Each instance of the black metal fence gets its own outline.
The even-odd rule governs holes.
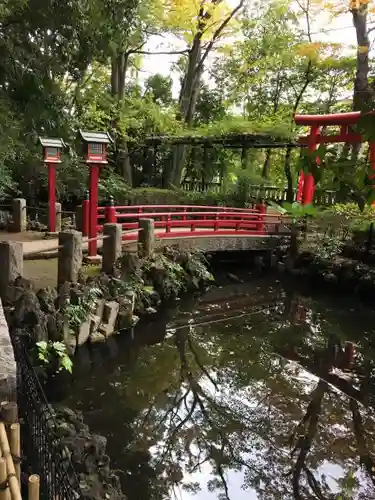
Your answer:
[[[26,348],[24,339],[14,334],[12,340],[17,366],[18,408],[21,425],[22,448],[25,459],[22,470],[40,475],[40,496],[41,500],[57,499],[62,500],[76,500],[84,498],[79,488],[79,482],[71,462],[68,450],[62,447],[56,431],[56,422],[33,367]]]

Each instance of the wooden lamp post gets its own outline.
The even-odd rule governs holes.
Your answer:
[[[97,255],[97,227],[98,190],[99,174],[99,167],[107,164],[108,145],[113,142],[110,136],[107,132],[93,132],[79,130],[80,136],[84,144],[84,154],[85,160],[89,167],[89,248],[88,257],[96,257]]]
[[[39,141],[43,149],[44,162],[47,166],[48,170],[48,192],[49,214],[48,228],[50,233],[56,233],[56,168],[57,164],[61,163],[61,152],[65,145],[64,141],[61,139],[39,137]]]

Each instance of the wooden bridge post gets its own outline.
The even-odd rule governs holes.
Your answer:
[[[59,286],[67,282],[76,283],[78,280],[79,272],[82,266],[82,257],[83,253],[82,244],[82,233],[74,230],[61,232],[60,231],[58,239],[59,246],[58,253],[58,276],[57,281]]]
[[[153,253],[155,244],[155,234],[154,219],[139,219],[139,226],[140,230],[138,234],[138,250],[141,255],[145,257],[150,255]]]
[[[102,253],[103,258],[102,261],[102,272],[103,272],[109,275],[113,275],[115,266],[117,259],[121,256],[122,250],[122,228],[121,224],[111,223],[106,223],[103,227],[103,231],[104,235]]]

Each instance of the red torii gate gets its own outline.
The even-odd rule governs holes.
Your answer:
[[[366,113],[365,115],[360,112],[343,113],[322,115],[294,115],[294,120],[297,125],[310,126],[310,131],[309,135],[299,139],[300,143],[307,145],[310,152],[314,152],[319,144],[338,143],[342,142],[351,144],[362,143],[363,141],[362,135],[351,130],[351,126],[359,123],[361,117],[368,115],[375,115],[375,112]],[[301,171],[299,177],[297,196],[297,201],[303,203],[304,205],[311,204],[313,201],[315,186],[314,178],[312,173],[305,173]],[[369,179],[375,179],[375,141],[370,141],[369,146],[370,153],[369,160],[373,173],[369,175]],[[321,135],[321,128],[327,126],[340,126],[340,133],[335,135]],[[319,164],[319,157],[317,161]]]

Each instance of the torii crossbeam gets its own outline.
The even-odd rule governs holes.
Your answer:
[[[317,115],[294,115],[294,120],[297,125],[306,126],[310,127],[310,135],[299,138],[299,142],[308,146],[309,152],[314,152],[319,144],[338,143],[342,142],[352,144],[360,143],[364,142],[362,135],[356,132],[352,131],[350,127],[359,123],[362,116],[374,116],[375,121],[375,111],[364,115],[360,112],[352,112],[335,114]],[[305,205],[313,202],[315,186],[315,181],[312,173],[306,173],[300,172],[297,195],[297,201]],[[368,143],[370,152],[369,159],[372,172],[369,176],[370,180],[375,178],[375,140]],[[328,126],[340,126],[340,133],[333,135],[321,135],[321,128]]]

